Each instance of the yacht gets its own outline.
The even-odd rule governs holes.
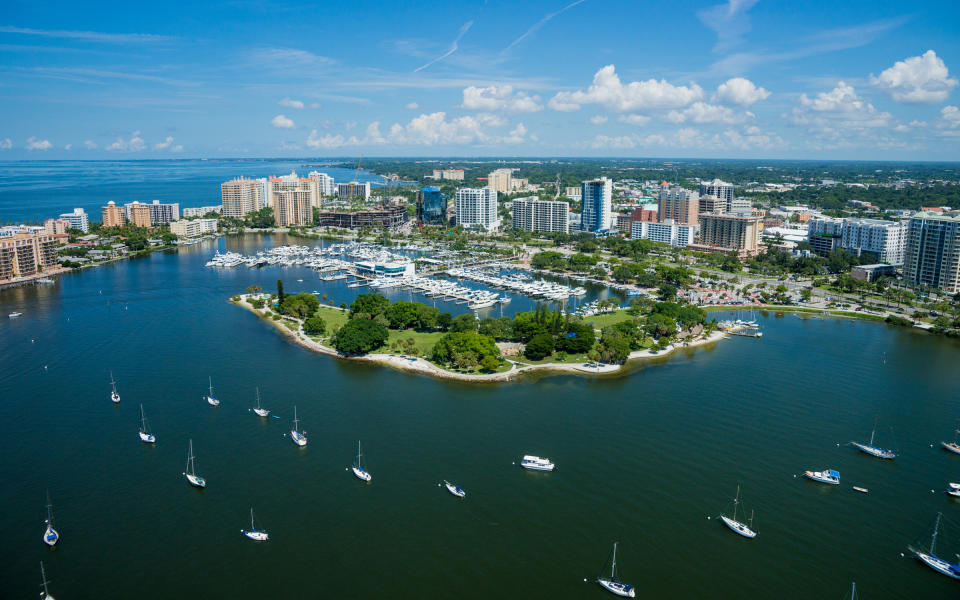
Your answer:
[[[186,465],[186,469],[183,474],[191,485],[201,488],[205,488],[206,482],[204,478],[196,475],[195,466],[195,458],[192,447],[192,438],[189,441],[188,457]]]
[[[52,508],[49,492],[47,492],[47,518],[45,522],[46,528],[43,537],[44,543],[51,547],[55,546],[58,542],[60,538],[58,533],[54,527],[53,523]]]
[[[214,397],[213,393],[212,382],[212,375],[209,379],[209,394],[205,398],[208,403],[212,406],[218,407],[220,405],[220,401]]]
[[[530,455],[525,455],[521,463],[522,467],[529,470],[542,471],[553,471],[555,468],[555,464],[548,459]]]
[[[822,471],[804,471],[804,477],[822,483],[834,485],[839,485],[840,479],[840,475],[838,471],[830,469],[826,469]]]
[[[938,513],[936,522],[930,545],[929,551],[925,551],[911,547],[907,547],[919,560],[934,570],[953,579],[960,579],[960,562],[957,564],[951,564],[947,561],[935,555],[935,546],[942,514]]]
[[[869,443],[851,442],[849,443],[863,452],[878,458],[890,460],[894,459],[897,455],[893,450],[881,448],[873,445],[876,431],[876,421]]]
[[[262,408],[260,402],[259,388],[257,386],[256,390],[257,402],[257,406],[252,410],[255,414],[261,417],[267,418],[270,414],[270,410]]]
[[[251,526],[250,530],[241,530],[246,537],[255,541],[267,541],[269,537],[267,532],[265,530],[256,528],[254,518],[253,509],[251,508],[250,512],[251,522]]]
[[[53,596],[49,592],[47,587],[49,582],[46,578],[45,573],[44,564],[41,560],[41,565],[42,581],[41,585],[44,591],[40,595],[40,600],[55,600]]]
[[[460,487],[450,483],[444,480],[444,485],[449,492],[455,496],[459,498],[464,498],[466,495],[465,491]]]
[[[949,495],[955,497],[960,497],[960,484],[956,483],[949,483],[946,492]]]
[[[358,439],[358,453],[354,464],[352,467],[352,471],[357,478],[366,482],[371,482],[372,476],[362,467],[362,455],[360,443]]]
[[[156,443],[156,437],[151,433],[148,422],[146,418],[142,404],[140,406],[141,417],[140,421],[139,436],[142,441],[146,443]]]
[[[116,404],[120,402],[120,397],[117,391],[116,386],[116,382],[114,381],[112,372],[112,370],[110,374],[111,376],[111,387],[112,389],[111,394],[111,398],[112,402]]]
[[[8,314],[8,318],[16,318],[22,315],[22,313],[20,312],[13,312]]]
[[[737,513],[739,502],[740,487],[738,485],[737,494],[734,500],[734,513],[732,518],[721,514],[720,517],[723,523],[730,529],[741,536],[749,538],[755,538],[757,534],[755,530],[752,529],[753,525],[753,515],[752,512],[748,524],[743,523],[737,520]]]
[[[615,541],[613,549],[611,572],[609,578],[602,575],[598,576],[597,583],[605,589],[618,596],[631,598],[635,597],[635,590],[633,585],[620,582],[616,578],[616,554],[617,544]]]
[[[294,406],[294,415],[293,426],[291,430],[291,438],[296,445],[302,447],[307,445],[306,431],[300,431],[296,410],[296,406]]]
[[[958,438],[960,438],[960,422],[955,429],[955,436],[952,442],[941,441],[941,446],[946,450],[952,452],[956,454],[960,454],[960,443],[958,443]]]

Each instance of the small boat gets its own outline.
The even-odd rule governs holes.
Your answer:
[[[840,479],[840,475],[838,471],[830,469],[826,469],[822,471],[805,471],[803,476],[815,481],[832,485],[839,485]]]
[[[960,484],[956,483],[949,483],[946,492],[949,495],[955,497],[960,497]]]
[[[209,394],[205,398],[209,405],[216,407],[220,405],[220,401],[213,396],[212,377],[209,377]]]
[[[205,488],[206,482],[204,478],[196,475],[195,468],[195,458],[192,447],[192,438],[189,441],[188,457],[185,471],[183,474],[191,485],[201,488]]]
[[[730,529],[741,536],[749,538],[755,538],[757,534],[753,529],[753,515],[752,511],[748,525],[737,520],[737,514],[739,499],[740,488],[738,485],[737,494],[734,500],[734,514],[732,518],[721,514],[720,517],[723,523]]]
[[[465,491],[460,487],[450,483],[444,480],[444,484],[446,488],[450,493],[459,498],[464,498],[466,495]]]
[[[357,478],[366,482],[371,482],[372,476],[362,467],[362,455],[360,443],[358,439],[358,453],[354,464],[352,467],[352,471]]]
[[[299,423],[296,411],[296,406],[294,406],[294,415],[293,426],[291,430],[291,438],[295,444],[302,447],[307,445],[306,431],[299,431]]]
[[[956,454],[960,454],[960,443],[958,443],[958,438],[960,438],[960,423],[958,423],[958,427],[955,429],[955,436],[952,442],[941,441],[941,446],[946,450],[952,452]]]
[[[112,370],[110,374],[111,376],[111,387],[112,389],[111,394],[111,398],[112,402],[116,404],[120,402],[120,397],[117,391],[116,387],[116,383],[113,377]]]
[[[541,471],[545,471],[549,472],[555,470],[555,464],[548,459],[530,455],[525,455],[521,463],[522,467],[529,470]]]
[[[253,509],[251,508],[250,512],[251,522],[251,526],[250,530],[241,530],[246,537],[255,541],[266,541],[269,537],[267,532],[262,529],[257,529],[255,525]]]
[[[855,486],[852,486],[852,489],[859,492],[864,493],[868,493],[869,491],[867,488]]]
[[[618,596],[631,598],[635,597],[635,590],[633,585],[620,582],[616,580],[616,555],[617,543],[615,542],[613,547],[612,558],[612,564],[609,578],[601,575],[597,579],[597,583],[612,593]]]
[[[46,578],[44,564],[41,560],[40,566],[41,565],[42,582],[41,584],[43,591],[40,595],[40,600],[55,600],[53,596],[49,592],[47,587],[49,582]]]
[[[22,315],[22,313],[18,312],[13,312],[8,314],[8,318],[16,318]]]
[[[881,448],[874,445],[874,441],[876,429],[876,420],[869,443],[849,442],[849,444],[857,448],[862,452],[878,458],[890,460],[894,459],[897,455],[893,450]]]
[[[141,440],[146,443],[155,443],[156,439],[154,435],[150,431],[149,425],[144,411],[142,403],[140,406],[141,417],[140,422],[139,435]]]
[[[256,388],[257,406],[253,410],[254,413],[259,416],[265,418],[269,416],[270,410],[262,408],[260,404],[259,387]]]
[[[947,561],[940,558],[935,555],[935,545],[941,519],[942,519],[942,513],[938,513],[938,515],[931,541],[929,551],[925,551],[911,547],[907,547],[918,559],[931,568],[940,573],[954,579],[960,579],[960,563],[956,564],[951,564]]]
[[[55,546],[59,542],[60,537],[53,524],[52,505],[50,498],[49,491],[47,493],[47,518],[45,522],[46,528],[43,537],[44,543],[51,547]]]

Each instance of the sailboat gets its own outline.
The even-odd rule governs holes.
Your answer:
[[[40,600],[54,600],[54,597],[49,593],[47,585],[49,583],[46,578],[44,564],[41,560],[41,567],[42,581],[41,585],[43,589],[43,591],[40,596]]]
[[[460,487],[450,483],[444,480],[444,484],[446,488],[450,493],[459,498],[464,498],[466,495],[465,491]]]
[[[870,455],[883,459],[893,460],[897,455],[893,450],[881,448],[873,445],[876,431],[876,419],[875,421],[875,425],[871,435],[870,442],[868,443],[850,442],[850,445],[853,445],[861,451]]]
[[[960,443],[958,443],[958,438],[960,438],[960,422],[955,429],[955,436],[953,441],[951,442],[942,441],[941,444],[944,449],[948,451],[952,452],[956,454],[960,454]]]
[[[110,374],[111,376],[111,386],[112,390],[111,395],[111,399],[113,403],[120,403],[120,397],[117,391],[116,387],[116,383],[113,377],[112,370]]]
[[[930,545],[929,553],[909,546],[908,549],[920,560],[925,564],[936,571],[954,579],[960,579],[960,555],[958,555],[958,564],[951,564],[947,561],[940,558],[935,555],[935,545],[940,523],[942,518],[942,513],[938,513],[936,522]]]
[[[43,536],[44,543],[51,547],[55,546],[58,542],[60,538],[58,533],[54,527],[53,523],[52,508],[52,504],[50,499],[49,490],[47,493],[47,518],[45,522],[46,526],[45,532]]]
[[[949,495],[955,497],[960,497],[960,483],[949,483],[946,492]]]
[[[188,457],[186,465],[186,469],[183,474],[192,486],[201,488],[205,488],[206,482],[204,478],[196,475],[195,468],[195,457],[193,453],[192,442],[190,438],[189,443]]]
[[[257,406],[253,410],[255,414],[261,417],[265,418],[269,416],[270,410],[262,408],[260,402],[259,387],[256,388]]]
[[[732,518],[726,516],[721,513],[720,518],[727,527],[739,535],[749,538],[756,538],[757,532],[752,529],[753,514],[752,511],[748,525],[741,522],[737,521],[737,513],[739,501],[740,487],[738,484],[737,493],[734,502],[734,514]]]
[[[144,412],[143,406],[141,403],[140,408],[141,416],[139,434],[141,440],[146,443],[155,443],[156,439],[154,435],[150,431],[149,425]]]
[[[635,590],[633,585],[620,582],[616,580],[616,556],[617,544],[615,541],[613,548],[611,572],[609,577],[604,577],[602,573],[597,579],[597,582],[604,588],[616,595],[623,597],[635,597]]]
[[[255,526],[253,509],[251,508],[250,512],[251,524],[250,530],[241,530],[245,536],[255,541],[266,541],[269,537],[267,532],[261,529],[257,530]]]
[[[216,407],[220,405],[220,401],[213,396],[212,377],[209,377],[209,394],[205,398],[209,405]]]
[[[293,426],[291,430],[291,438],[295,444],[301,447],[307,445],[307,440],[306,433],[299,430],[299,422],[297,417],[296,406],[294,406],[294,415]]]
[[[360,442],[358,439],[358,451],[355,463],[352,468],[353,473],[357,478],[367,482],[371,481],[372,477],[362,466],[362,456]]]

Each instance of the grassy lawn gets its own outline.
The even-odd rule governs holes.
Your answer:
[[[322,318],[323,318],[326,323],[328,331],[334,328],[338,328],[345,324],[349,319],[349,312],[326,306],[321,305],[316,314]]]
[[[432,354],[433,347],[439,339],[445,335],[443,332],[420,332],[413,330],[394,330],[390,329],[386,346],[379,352],[391,352],[390,347],[395,341],[402,340],[413,339],[416,348],[420,351],[419,356],[428,357]]]
[[[627,313],[627,309],[623,309],[611,312],[583,318],[586,323],[592,323],[597,330],[619,322],[629,320],[633,318]]]

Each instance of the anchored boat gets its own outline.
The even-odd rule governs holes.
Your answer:
[[[265,541],[269,538],[268,534],[265,530],[256,528],[255,523],[253,510],[252,507],[250,511],[251,525],[250,530],[241,530],[246,537],[255,541]]]
[[[146,443],[155,443],[157,438],[151,433],[147,419],[142,404],[140,406],[141,417],[140,421],[139,436],[142,441]]]
[[[307,445],[306,431],[299,431],[299,422],[297,417],[296,406],[294,406],[294,415],[293,426],[291,432],[291,438],[295,444],[302,447]]]
[[[40,600],[54,600],[54,598],[49,592],[47,587],[49,582],[46,578],[44,564],[41,560],[40,566],[41,565],[42,582],[41,584],[43,591],[40,595]]]
[[[850,444],[857,448],[862,452],[878,458],[892,460],[897,456],[893,450],[881,448],[873,445],[876,431],[876,420],[869,443],[850,442]]]
[[[111,398],[112,402],[116,404],[120,402],[120,397],[117,391],[116,387],[116,383],[113,377],[112,370],[110,374],[111,378]]]
[[[47,518],[45,522],[46,528],[43,537],[44,543],[51,547],[55,546],[59,542],[60,537],[53,525],[52,506],[48,490],[47,495]]]
[[[951,564],[947,561],[935,555],[935,546],[939,528],[942,517],[942,513],[938,513],[936,522],[930,545],[929,551],[925,551],[911,547],[907,547],[919,560],[934,570],[953,579],[960,579],[960,558],[958,558],[958,564]]]
[[[633,585],[620,582],[616,578],[616,557],[617,543],[615,542],[613,546],[612,557],[612,564],[609,578],[602,575],[598,576],[597,583],[617,596],[635,598],[635,590]]]
[[[450,483],[444,480],[444,484],[446,488],[450,493],[459,498],[464,498],[466,495],[465,491],[460,487]]]
[[[205,398],[208,403],[212,406],[220,406],[220,401],[216,398],[215,398],[213,394],[212,381],[212,377],[209,377],[209,394]]]
[[[195,458],[192,447],[192,438],[189,441],[188,457],[186,465],[186,469],[183,474],[191,485],[201,488],[205,488],[206,482],[204,478],[197,475],[195,471]]]
[[[840,475],[838,471],[831,469],[826,469],[822,471],[804,471],[804,477],[819,482],[832,485],[839,485],[840,481]]]
[[[955,436],[953,441],[951,442],[942,441],[941,444],[944,449],[948,451],[952,452],[956,454],[960,454],[960,443],[958,443],[958,438],[960,438],[960,423],[958,423],[958,427],[955,430]]]
[[[548,459],[530,455],[525,455],[521,463],[522,467],[529,470],[544,471],[549,472],[555,470],[555,464]]]
[[[259,416],[265,418],[269,416],[270,410],[262,408],[260,402],[259,387],[256,388],[257,406],[253,410],[254,413]]]
[[[753,528],[753,515],[752,511],[749,521],[749,525],[743,523],[737,520],[737,513],[739,501],[740,487],[738,484],[737,494],[734,500],[734,513],[732,518],[721,514],[720,517],[722,521],[729,529],[742,536],[749,538],[755,538],[757,533]]]
[[[362,455],[360,442],[358,439],[358,451],[356,459],[352,469],[352,471],[357,478],[366,482],[371,482],[372,476],[362,466]]]

